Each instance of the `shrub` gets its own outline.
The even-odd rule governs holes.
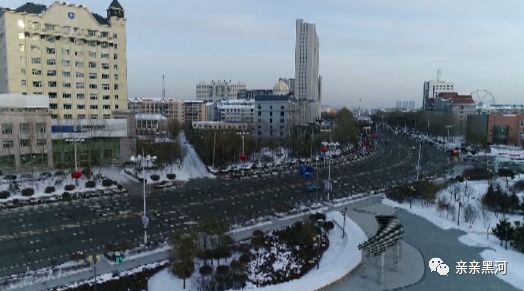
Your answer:
[[[0,194],[0,199],[6,199],[10,197],[10,192],[8,191],[1,191]]]
[[[117,189],[122,190],[123,188],[124,187],[120,184],[118,184],[117,187]]]
[[[170,180],[174,180],[176,178],[176,174],[172,173],[168,174],[165,176]]]
[[[223,276],[227,275],[230,271],[230,270],[229,266],[225,265],[219,265],[216,269],[217,276],[218,275]]]
[[[44,192],[47,194],[51,194],[51,193],[55,192],[56,188],[55,190],[55,187],[52,186],[48,186],[46,187]]]
[[[334,229],[334,223],[332,221],[328,221],[323,223],[323,227],[326,231],[330,231],[330,230]]]
[[[463,175],[463,177],[467,178],[469,180],[486,180],[490,178],[490,174],[488,170],[484,168],[471,168],[473,169],[468,169],[464,170]]]
[[[34,194],[34,189],[32,188],[26,188],[21,191],[22,196],[23,196],[27,197],[35,195]]]
[[[238,260],[241,264],[247,265],[251,260],[250,255],[244,254],[240,256]]]
[[[201,268],[200,266],[199,273],[204,276],[208,276],[212,274],[213,270],[213,268],[211,266],[207,265],[203,265]]]
[[[524,191],[524,180],[520,180],[514,184],[513,187],[513,191],[518,192]]]
[[[88,188],[95,188],[96,184],[96,182],[94,181],[90,181],[92,180],[88,181],[85,183],[85,187]]]
[[[156,181],[155,182],[160,180],[160,176],[155,174],[153,175],[150,176],[150,177],[152,181]]]
[[[104,179],[103,181],[102,179],[102,186],[106,187],[110,187],[113,183],[112,184],[112,180],[108,179]]]
[[[76,186],[71,184],[67,184],[69,185],[65,185],[64,188],[66,191],[71,191],[75,190]]]
[[[65,200],[70,200],[71,198],[71,194],[68,192],[64,192],[62,195],[62,199]]]

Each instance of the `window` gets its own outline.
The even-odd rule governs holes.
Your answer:
[[[92,114],[91,116],[90,114],[90,119],[98,119],[98,115],[96,114]]]
[[[86,118],[85,114],[79,114],[78,117],[78,119],[85,119]]]
[[[58,98],[57,97],[57,93],[53,92],[49,92],[48,94],[50,99]]]
[[[114,80],[117,81],[118,79],[118,74],[114,74]]]
[[[96,35],[96,31],[94,30],[88,30],[88,36],[93,37],[97,36]]]
[[[97,67],[96,62],[89,62],[89,68],[96,68]]]
[[[68,60],[62,60],[62,66],[66,66],[66,67],[70,66],[70,61]]]
[[[98,99],[98,95],[96,94],[90,94],[90,100],[97,100]]]
[[[109,70],[110,67],[108,63],[102,63],[102,69],[107,70]]]
[[[69,93],[63,93],[63,96],[61,96],[65,99],[70,99],[71,98],[71,94]]]
[[[70,54],[70,49],[64,48],[62,48],[61,51],[62,51],[62,55],[69,56]]]
[[[59,116],[56,114],[52,114],[51,117],[53,119],[58,119]]]
[[[22,86],[26,86],[27,85],[27,81],[25,80],[21,80],[21,84]]]
[[[49,81],[48,83],[48,87],[53,88],[55,88],[57,85],[56,81]]]
[[[33,81],[33,87],[37,88],[41,88],[42,86],[42,82],[40,81]]]
[[[63,82],[63,87],[66,88],[71,88],[71,83],[67,82]]]
[[[110,114],[104,114],[103,117],[103,119],[110,119],[111,118]]]
[[[75,66],[81,68],[85,67],[84,66],[84,62],[81,62],[77,61],[76,63],[75,61]]]
[[[29,123],[20,123],[19,126],[19,130],[20,134],[28,134],[30,129],[30,127]]]
[[[85,105],[81,104],[78,104],[77,107],[78,110],[84,110],[85,109]]]
[[[18,35],[19,40],[24,40],[25,38],[25,34],[23,32],[19,32]]]
[[[103,100],[109,100],[110,98],[110,96],[108,95],[104,95],[103,98]]]
[[[84,83],[78,82],[76,84],[76,88],[79,89],[83,89],[85,87]]]
[[[28,139],[21,139],[20,142],[20,147],[30,147],[30,140]]]
[[[97,89],[97,84],[89,84],[89,88],[92,89]]]
[[[115,64],[114,66],[114,70],[118,70],[118,65]]]
[[[100,35],[101,38],[108,38],[109,34],[108,32],[101,32]]]
[[[63,77],[66,77],[67,78],[71,76],[71,72],[69,71],[63,71],[62,73]]]
[[[47,47],[49,48],[46,49],[48,55],[49,54],[56,54],[56,49],[54,48]]]
[[[41,64],[41,58],[32,58],[32,64]]]
[[[119,109],[119,105],[117,103],[115,106],[116,111],[117,110]]]
[[[55,41],[55,37],[53,36],[49,36],[46,38],[47,42],[52,43],[56,42]]]
[[[7,135],[11,135],[13,132],[13,127],[11,123],[6,123],[2,124],[2,134]]]
[[[89,46],[92,47],[96,47],[97,43],[96,41],[89,41]]]
[[[45,139],[38,139],[37,142],[37,146],[46,146],[47,143]]]
[[[56,70],[48,70],[47,72],[47,76],[56,76]]]
[[[106,110],[110,110],[110,105],[103,105],[103,109]]]
[[[49,105],[51,110],[55,110],[58,109],[58,105],[55,103],[50,103]]]
[[[36,69],[32,69],[32,75],[37,76],[41,76],[42,72],[41,70]]]
[[[89,79],[97,79],[97,73],[89,73]]]
[[[13,148],[14,144],[15,143],[11,140],[5,140],[7,141],[3,141],[3,147],[4,149],[8,149]]]
[[[119,99],[119,95],[115,95],[115,100],[118,100]]]
[[[109,74],[102,74],[102,79],[109,79]]]
[[[36,22],[31,22],[30,25],[32,30],[39,30],[40,28],[40,23]]]
[[[45,25],[44,23],[44,29],[47,31],[54,31],[55,29],[55,25],[50,24],[46,23]]]
[[[21,53],[25,52],[25,45],[24,44],[20,44],[19,47],[20,52],[23,52]]]
[[[108,84],[102,84],[102,89],[105,90],[110,90],[110,85]]]
[[[109,53],[102,53],[101,56],[102,59],[109,59]]]
[[[53,66],[56,65],[56,60],[54,59],[48,59],[47,61],[47,65]]]
[[[62,32],[65,34],[69,34],[70,32],[70,27],[66,26],[65,25],[62,29]]]
[[[72,119],[72,115],[70,114],[64,114],[64,119]]]
[[[115,53],[113,59],[116,60],[118,60],[118,55],[116,54]]]
[[[85,97],[85,95],[83,94],[77,94],[77,99],[84,99]]]
[[[119,90],[119,85],[117,84],[114,85],[114,90]]]
[[[38,133],[46,133],[46,124],[44,123],[36,123],[37,134]]]
[[[89,57],[92,58],[96,58],[96,54],[97,56],[96,52],[94,52],[90,51],[89,53]]]
[[[72,105],[70,104],[66,104],[68,103],[64,104],[63,105],[63,109],[69,110],[72,109]]]
[[[77,77],[75,78],[84,78],[84,73],[80,72],[76,72],[75,76]]]
[[[94,104],[92,104],[91,106],[90,104],[90,109],[95,110],[99,109],[98,108],[98,105]]]

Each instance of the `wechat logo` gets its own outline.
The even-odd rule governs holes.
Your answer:
[[[429,262],[429,267],[431,272],[436,272],[441,276],[448,276],[449,270],[449,266],[446,264],[444,264],[443,260],[439,258],[432,258]]]

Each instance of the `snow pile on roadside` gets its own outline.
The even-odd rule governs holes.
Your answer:
[[[245,290],[264,291],[299,290],[303,291],[316,290],[332,283],[338,280],[350,272],[361,262],[362,256],[362,252],[358,250],[357,245],[367,240],[366,235],[358,225],[350,219],[346,217],[346,237],[342,239],[342,231],[339,227],[335,227],[329,234],[330,245],[321,258],[319,270],[315,268],[299,279],[275,285],[257,288],[245,288]],[[148,291],[182,291],[182,281],[174,276],[166,269],[151,278],[148,283]],[[338,212],[332,212],[327,214],[327,219],[334,221],[341,226],[343,225],[343,215]],[[186,280],[186,290],[193,291],[196,289],[191,285],[190,280]]]

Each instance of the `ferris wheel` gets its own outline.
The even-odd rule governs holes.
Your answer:
[[[495,104],[495,99],[493,94],[489,91],[485,89],[477,89],[471,93],[471,95],[474,100],[476,104],[479,108],[488,106],[494,104]]]

